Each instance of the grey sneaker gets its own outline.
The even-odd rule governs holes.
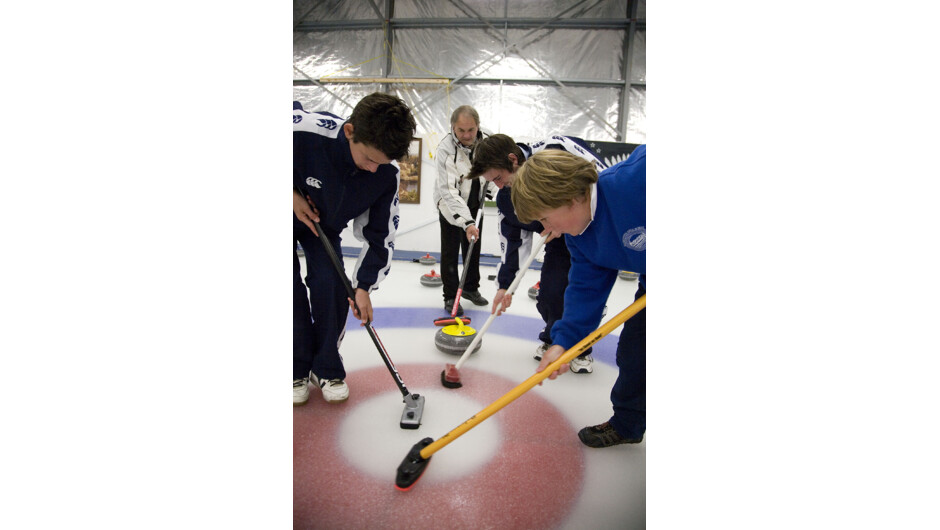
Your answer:
[[[297,406],[305,404],[308,400],[309,394],[308,381],[307,377],[302,379],[293,379],[293,405]]]
[[[337,403],[346,401],[349,396],[349,389],[347,384],[341,379],[319,379],[311,370],[310,375],[311,381],[321,389],[324,399],[330,403]]]
[[[570,360],[569,367],[573,373],[593,373],[593,357],[589,354],[582,357],[577,357],[571,361]]]
[[[543,356],[545,352],[551,345],[543,342],[537,348],[534,356],[534,360],[541,361]]]

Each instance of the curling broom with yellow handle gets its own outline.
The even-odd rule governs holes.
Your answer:
[[[542,371],[536,373],[450,432],[435,441],[428,436],[413,446],[398,468],[395,487],[402,491],[410,490],[423,473],[433,454],[504,407],[547,378],[555,371],[582,353],[591,346],[646,307],[646,295],[644,294],[621,312],[569,349],[560,357],[550,364]]]

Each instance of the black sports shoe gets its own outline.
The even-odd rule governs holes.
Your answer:
[[[444,308],[448,314],[452,314],[455,301],[454,299],[446,299],[444,303]],[[456,316],[463,316],[463,308],[458,306]]]
[[[488,300],[483,297],[478,291],[463,291],[461,297],[470,301],[479,306],[484,306],[489,304]]]
[[[579,431],[578,435],[582,443],[590,447],[599,448],[608,447],[621,444],[634,444],[642,442],[643,436],[635,439],[629,438],[625,438],[615,431],[608,421],[599,425],[586,427]]]

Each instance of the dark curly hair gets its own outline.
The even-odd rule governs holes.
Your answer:
[[[348,121],[353,125],[353,141],[375,148],[392,160],[399,160],[407,155],[410,143],[416,131],[416,123],[410,108],[400,98],[387,94],[375,92],[365,97],[357,103]]]
[[[517,163],[521,165],[524,161],[524,157],[520,148],[512,138],[504,134],[493,134],[477,143],[472,154],[472,168],[465,178],[469,179],[476,178],[492,168],[503,169],[513,173],[512,163],[507,156],[511,153],[517,156]]]

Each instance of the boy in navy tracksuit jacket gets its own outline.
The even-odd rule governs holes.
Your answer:
[[[346,401],[349,389],[344,380],[346,375],[339,349],[345,330],[348,301],[345,282],[336,271],[320,239],[324,237],[341,257],[341,233],[353,218],[355,235],[368,246],[359,257],[351,279],[360,313],[354,315],[365,324],[373,319],[370,294],[389,272],[398,220],[399,167],[395,160],[406,155],[416,124],[409,108],[399,98],[379,93],[364,97],[357,105],[348,121],[326,112],[306,112],[298,102],[294,103],[293,122],[294,249],[299,244],[303,250],[307,270],[306,287],[302,281],[297,253],[293,255],[294,281],[293,367],[294,405],[306,403],[308,396],[308,381],[319,386],[328,402]],[[315,235],[313,219],[319,223],[323,233]]]
[[[641,273],[636,298],[645,294],[646,234],[645,204],[646,146],[642,144],[632,152],[628,159],[604,171],[598,176],[592,168],[567,153],[551,155],[549,151],[533,155],[519,171],[514,180],[512,201],[521,220],[540,220],[547,229],[564,233],[571,256],[570,280],[565,295],[564,315],[550,330],[554,345],[545,353],[537,371],[542,370],[599,326],[605,302],[620,271],[627,270]],[[582,429],[578,437],[590,447],[605,447],[618,444],[641,442],[645,433],[645,308],[624,324],[617,347],[618,378],[611,393],[614,415],[608,422]],[[567,370],[563,365],[550,379]]]
[[[497,292],[491,312],[501,313],[511,305],[512,296],[505,293],[518,272],[521,263],[532,250],[532,234],[544,232],[544,228],[540,222],[522,223],[517,217],[511,201],[511,190],[513,175],[532,154],[547,149],[556,149],[565,151],[594,164],[599,170],[606,167],[578,138],[556,135],[533,144],[517,143],[508,135],[495,134],[479,142],[474,153],[472,166],[468,178],[482,177],[489,182],[494,182],[500,190],[496,197],[502,258],[497,274]],[[564,238],[558,237],[546,243],[536,307],[546,325],[538,336],[542,343],[536,350],[535,359],[541,360],[543,353],[552,343],[550,332],[554,323],[562,317],[564,302],[564,294],[568,281],[570,257]],[[593,360],[590,348],[571,363],[571,369],[576,373],[591,373],[593,369]]]

